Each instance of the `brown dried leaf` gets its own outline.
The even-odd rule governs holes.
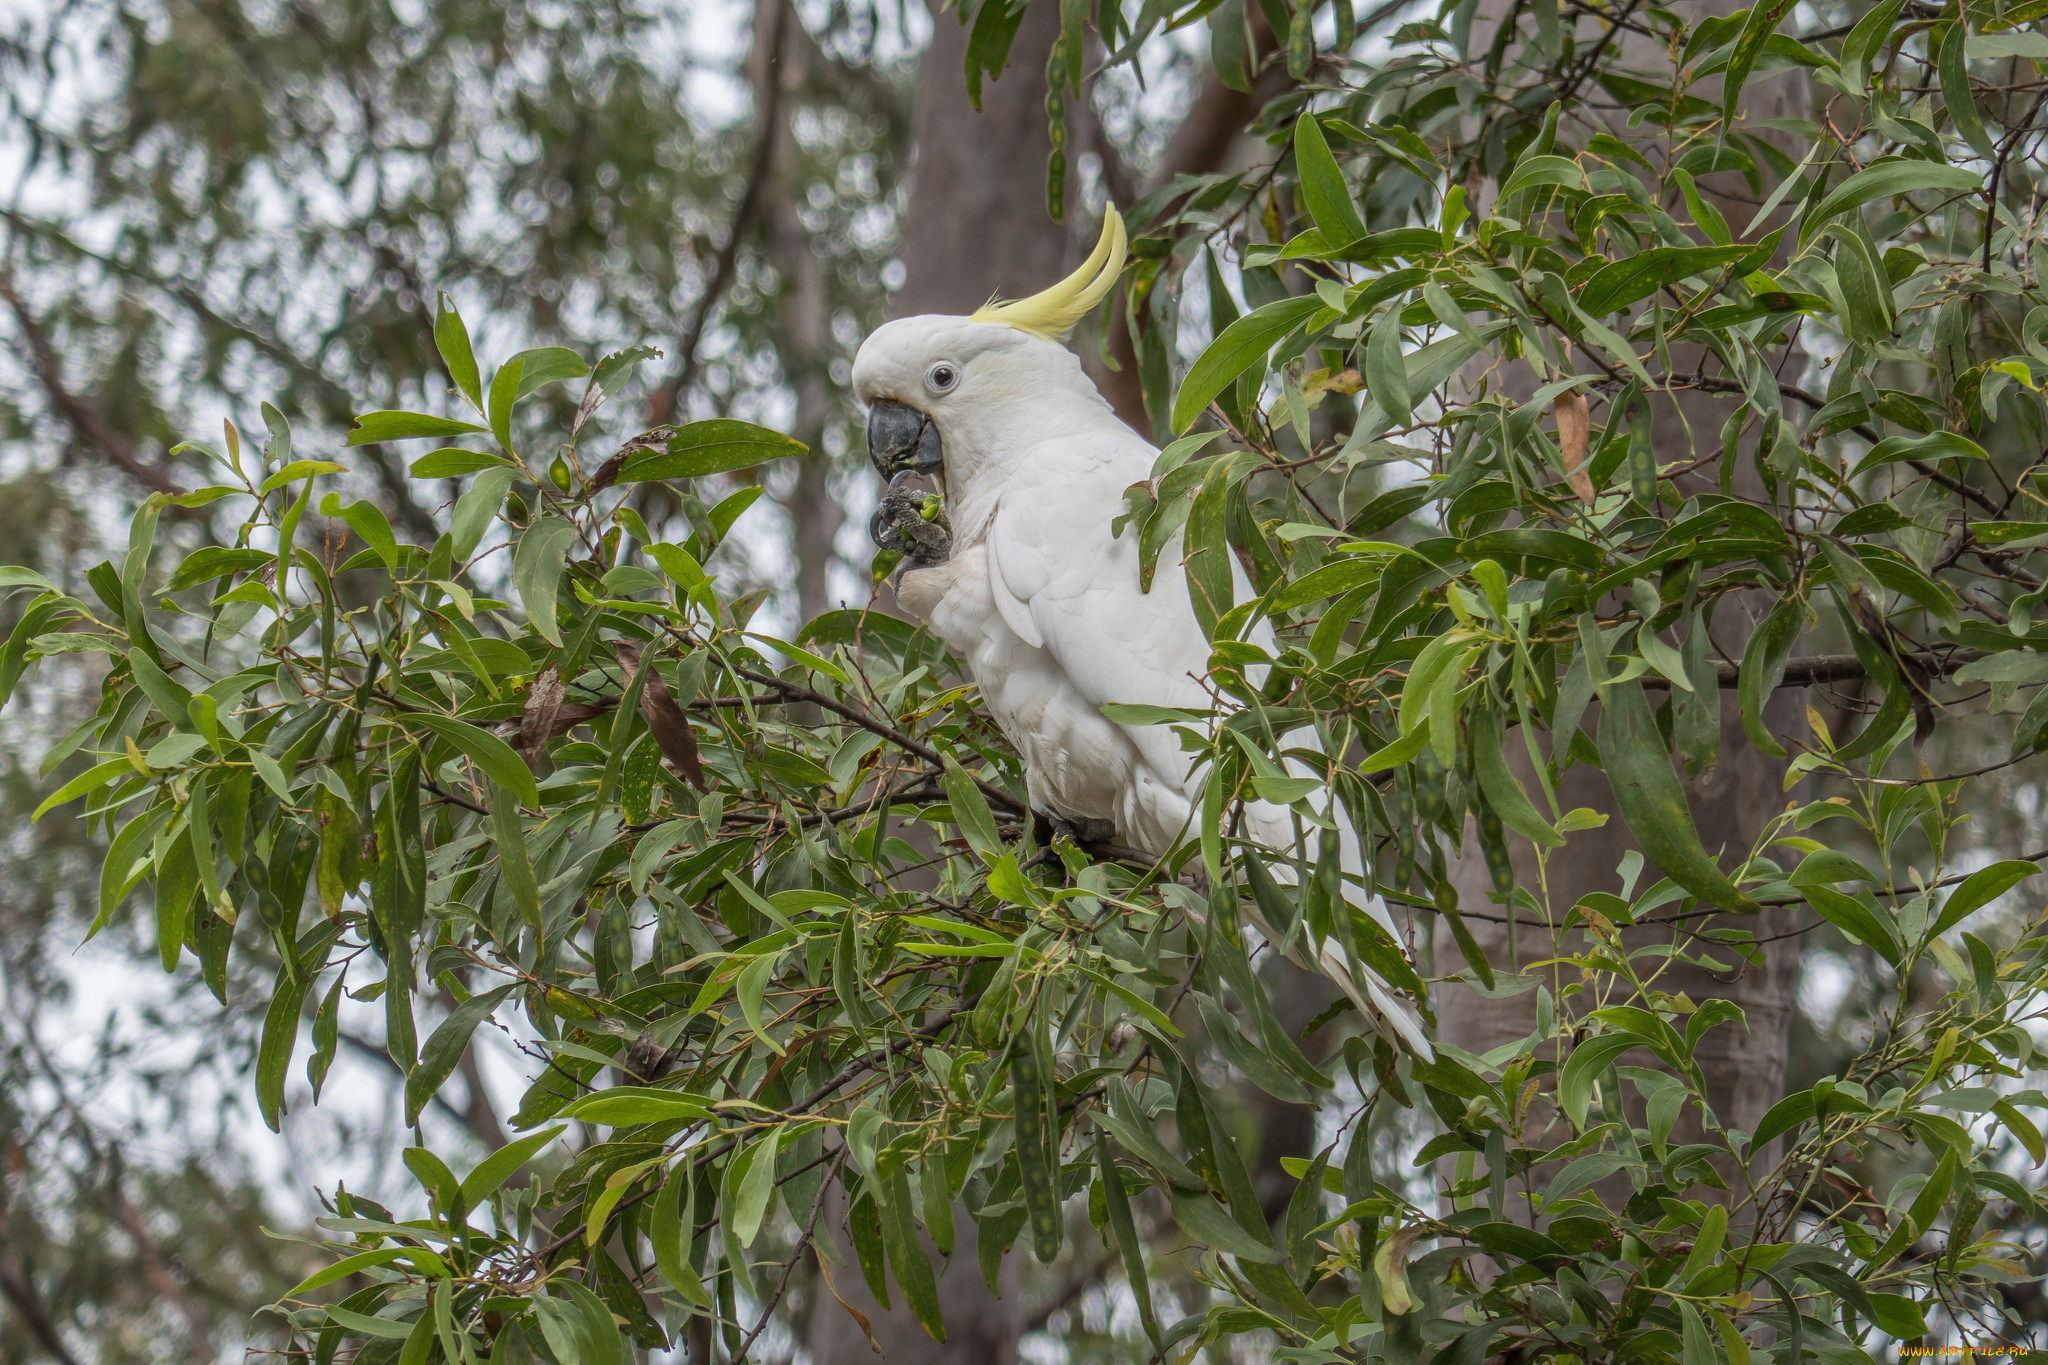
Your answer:
[[[1572,390],[1558,396],[1554,404],[1554,410],[1560,446],[1569,483],[1585,504],[1591,506],[1596,502],[1596,491],[1586,468],[1590,430],[1590,417],[1586,398],[1579,390]]]
[[[817,1262],[828,1289],[839,1304],[851,1316],[862,1331],[874,1353],[881,1354],[880,1348],[873,1335],[870,1321],[864,1313],[847,1302],[838,1291],[827,1259],[813,1247]]]
[[[669,691],[657,670],[650,670],[640,692],[639,708],[664,756],[685,780],[700,791],[706,790],[707,786],[696,743],[686,716]],[[635,643],[623,641],[614,641],[614,655],[624,675],[625,686],[629,688],[641,665],[641,651]]]
[[[566,687],[558,665],[550,664],[535,679],[528,690],[520,722],[518,747],[530,765],[537,759],[551,735],[560,709],[565,699]]]

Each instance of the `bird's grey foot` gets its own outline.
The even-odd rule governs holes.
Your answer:
[[[921,568],[942,562],[950,556],[952,528],[936,496],[892,485],[880,502],[870,522],[870,537],[878,547],[902,554],[908,567]]]
[[[1046,815],[1044,819],[1052,837],[1065,837],[1077,845],[1097,845],[1115,843],[1116,831],[1113,821],[1100,818],[1069,819],[1058,815]]]

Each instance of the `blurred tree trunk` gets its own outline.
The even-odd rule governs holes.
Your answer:
[[[1725,947],[1693,939],[1689,949],[1727,965],[1726,973],[1675,962],[1656,984],[1672,994],[1730,999],[1744,1010],[1747,1024],[1725,1024],[1706,1033],[1696,1053],[1719,1124],[1749,1132],[1783,1090],[1801,954],[1796,936],[1766,943],[1764,964],[1753,967]],[[1741,725],[1734,694],[1722,691],[1719,761],[1684,784],[1702,842],[1709,852],[1739,859],[1788,799],[1782,780],[1787,764],[1754,746]],[[1556,792],[1561,809],[1588,807],[1609,816],[1605,827],[1573,833],[1564,856],[1553,858],[1543,876],[1553,919],[1559,919],[1589,891],[1622,891],[1615,869],[1635,844],[1604,774],[1582,764],[1565,773]],[[1535,1023],[1535,992],[1491,999],[1454,985],[1438,999],[1441,1038],[1477,1055],[1529,1034]],[[1660,463],[1674,463],[1718,432],[1743,399],[1692,392],[1653,401],[1653,441]],[[1495,969],[1519,972],[1552,955],[1548,933],[1524,919],[1518,924],[1512,951],[1506,924],[1467,921]],[[1805,114],[1809,103],[1803,74],[1789,71],[1745,86],[1742,115],[1750,123]],[[1766,603],[1735,595],[1723,600],[1712,621],[1713,657],[1738,661]],[[1493,910],[1491,879],[1468,828],[1465,857],[1453,862],[1449,876],[1463,907]],[[1703,177],[1700,189],[1738,230],[1754,216],[1760,201],[1735,172]],[[1782,742],[1805,734],[1806,690],[1787,688],[1767,701],[1763,723]],[[1762,941],[1790,933],[1799,916],[1795,907],[1777,907],[1740,924]],[[1649,71],[1669,65],[1667,50],[1631,32],[1623,40],[1623,62]],[[1539,886],[1534,847],[1510,832],[1509,845],[1518,886]],[[1745,460],[1735,476],[1735,495],[1769,503],[1753,467]],[[1694,22],[1737,8],[1730,0],[1697,0],[1687,17]],[[1681,496],[1716,492],[1711,471],[1679,480]],[[1522,744],[1508,744],[1510,763],[1526,786],[1532,782]],[[1672,369],[1687,373],[1701,358],[1673,346]],[[1640,142],[1654,135],[1612,119],[1610,132]],[[1447,934],[1439,936],[1439,970],[1457,965]],[[1688,1141],[1699,1129],[1690,1110],[1673,1140]],[[1649,865],[1635,884],[1639,893],[1662,875]],[[1582,722],[1589,734],[1597,727],[1597,701]],[[1718,99],[1718,83],[1692,92]],[[1487,41],[1475,28],[1474,51]],[[1495,23],[1502,9],[1489,1]]]
[[[796,483],[782,500],[791,520],[799,621],[808,621],[835,604],[830,600],[828,582],[837,534],[846,517],[830,486],[831,460],[823,447],[833,400],[830,369],[834,354],[824,265],[799,212],[804,199],[803,168],[787,112],[764,134],[773,138],[769,156],[765,254],[782,281],[777,300],[782,369],[797,398],[793,434],[813,452],[797,464]],[[815,80],[824,58],[803,26],[786,17],[778,51],[755,59],[754,84],[757,91],[773,80],[786,97],[771,103],[786,111],[790,96]],[[764,32],[769,11],[786,0],[760,0],[755,31]]]

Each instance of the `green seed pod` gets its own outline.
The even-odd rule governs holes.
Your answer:
[[[1430,746],[1425,746],[1409,766],[1413,776],[1416,811],[1423,823],[1430,824],[1438,822],[1444,814],[1444,795],[1445,769]]]
[[[552,483],[563,493],[569,493],[573,486],[573,477],[569,464],[563,455],[558,452],[550,465],[549,476]]]
[[[1406,765],[1396,769],[1394,780],[1395,812],[1393,831],[1396,843],[1397,859],[1393,880],[1394,889],[1405,890],[1411,885],[1416,868],[1416,839],[1414,825],[1416,810],[1413,779]]]
[[[1496,892],[1504,896],[1511,892],[1515,883],[1514,873],[1501,819],[1484,800],[1475,801],[1475,818],[1478,840]]]
[[[1069,74],[1064,45],[1056,43],[1049,57],[1046,68],[1047,91],[1044,104],[1048,122],[1048,135],[1052,149],[1048,160],[1046,193],[1048,214],[1056,224],[1064,221],[1065,185],[1067,170],[1066,148],[1068,141],[1065,113]]]
[[[508,491],[504,504],[503,515],[508,522],[515,526],[525,526],[530,516],[528,505],[517,491]]]
[[[1287,59],[1287,71],[1296,81],[1306,81],[1311,73],[1314,60],[1313,20],[1312,0],[1302,0],[1295,8],[1289,28]]]
[[[1334,51],[1340,56],[1349,52],[1357,38],[1357,19],[1352,0],[1334,0],[1333,8],[1336,24]]]

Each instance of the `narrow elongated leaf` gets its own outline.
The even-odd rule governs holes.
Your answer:
[[[1835,188],[1804,218],[1801,230],[1802,241],[1810,239],[1833,218],[1881,198],[1893,197],[1919,191],[1935,191],[1950,195],[1983,189],[1982,176],[1963,167],[1916,160],[1893,159],[1876,162],[1855,173]]]
[[[1318,120],[1312,114],[1304,114],[1296,121],[1294,148],[1303,200],[1327,244],[1338,249],[1365,236],[1365,227],[1356,210],[1349,187],[1331,152]]]
[[[409,1126],[416,1124],[423,1109],[455,1070],[475,1030],[517,986],[508,984],[472,997],[456,1007],[427,1040],[421,1049],[420,1058],[406,1078],[406,1121]]]
[[[434,337],[439,354],[457,388],[481,411],[483,403],[479,372],[466,326],[446,291],[438,291]]]
[[[414,712],[407,715],[407,720],[418,724],[451,743],[490,778],[516,796],[524,806],[538,806],[540,802],[538,787],[532,772],[509,745],[494,735],[459,719],[427,712]]]
[[[1652,863],[1686,891],[1723,909],[1743,913],[1757,913],[1761,907],[1729,881],[1702,846],[1683,789],[1639,681],[1631,680],[1605,686],[1599,728],[1599,751],[1625,822]]]
[[[512,576],[529,619],[538,633],[551,644],[559,648],[563,642],[557,622],[559,584],[566,566],[565,553],[577,536],[575,525],[562,518],[550,516],[538,519],[529,526],[519,540],[513,559]]]
[[[808,447],[791,437],[759,425],[731,419],[709,419],[674,429],[660,442],[628,457],[618,482],[685,479],[748,468],[779,459],[807,455]]]
[[[1174,401],[1171,426],[1176,433],[1184,433],[1210,402],[1254,364],[1259,363],[1281,338],[1325,307],[1319,298],[1310,296],[1280,300],[1263,306],[1231,323],[1204,351],[1191,368]]]
[[[442,438],[487,430],[483,426],[462,420],[402,411],[376,411],[359,415],[345,442],[349,447],[386,441],[430,437]]]
[[[2024,860],[2005,860],[1974,872],[1952,892],[1929,931],[1929,937],[1936,937],[1946,932],[1979,908],[2000,896],[2020,882],[2039,873],[2039,864]]]

